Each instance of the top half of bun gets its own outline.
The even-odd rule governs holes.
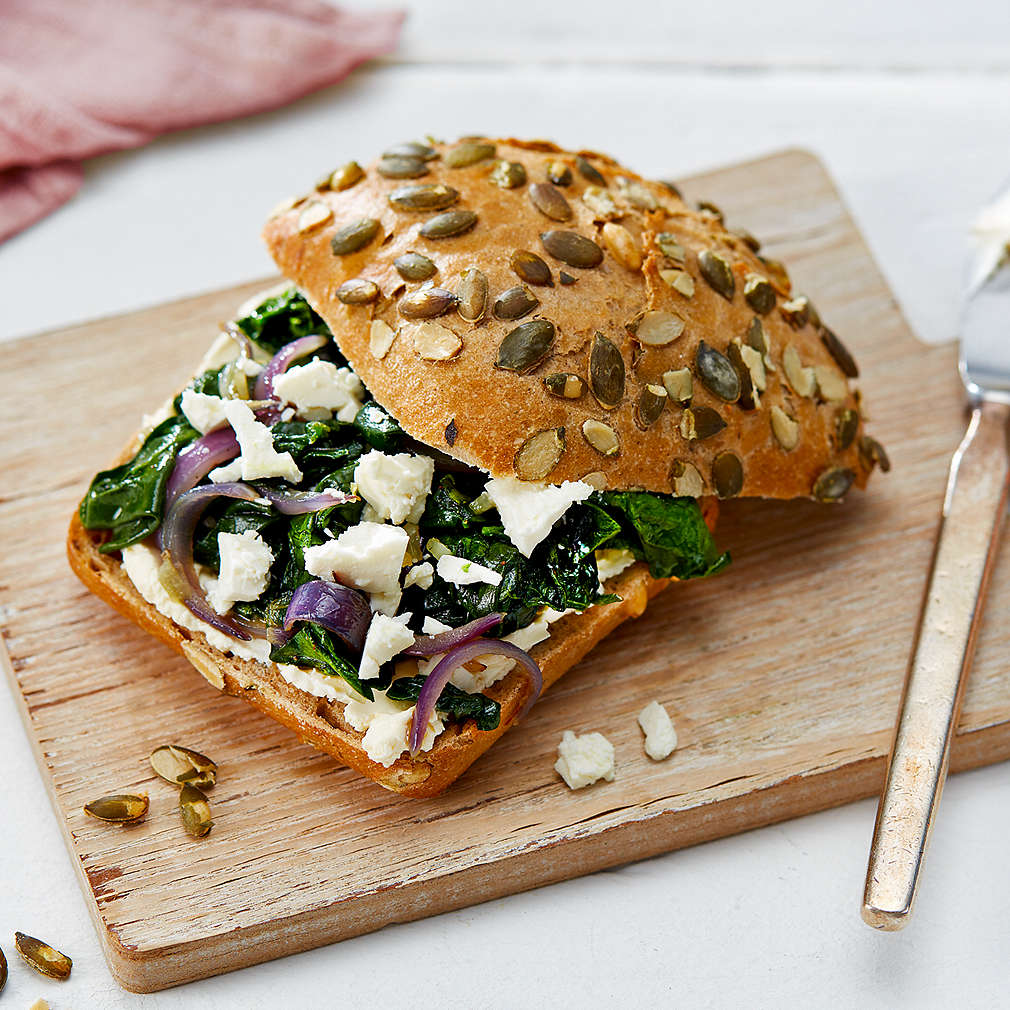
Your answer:
[[[853,359],[806,298],[794,296],[785,268],[760,256],[753,237],[726,229],[716,207],[689,208],[672,186],[643,179],[602,154],[563,151],[548,143],[469,138],[454,144],[402,144],[362,170],[353,162],[322,181],[313,193],[277,209],[265,225],[265,240],[282,273],[297,284],[330,326],[341,349],[370,391],[415,438],[493,474],[554,483],[586,477],[611,489],[636,488],[687,495],[841,498],[853,483],[861,487],[883,450],[863,432]]]

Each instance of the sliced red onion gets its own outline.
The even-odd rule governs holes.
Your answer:
[[[403,655],[415,657],[428,657],[447,652],[456,647],[485,634],[500,624],[505,615],[501,613],[492,613],[461,626],[430,636],[416,639],[414,644],[403,651]]]
[[[250,360],[255,360],[255,351],[253,343],[250,337],[233,321],[229,321],[223,327],[224,331],[239,347],[239,360],[244,358]]]
[[[167,483],[165,506],[167,512],[179,496],[194,487],[213,469],[238,455],[239,446],[233,430],[229,427],[223,427],[202,436],[181,451],[176,460],[175,465]]]
[[[358,497],[335,489],[319,492],[287,492],[263,486],[256,486],[261,496],[269,501],[281,513],[287,515],[300,515],[320,511],[329,507],[357,501]]]
[[[361,654],[372,615],[370,606],[362,594],[343,585],[316,580],[298,586],[293,593],[284,617],[284,637],[277,639],[282,643],[288,639],[296,622],[303,621],[318,624],[341,639],[357,656]]]
[[[245,642],[254,637],[266,637],[266,628],[261,624],[243,619],[237,615],[219,616],[210,605],[197,577],[193,555],[193,545],[195,529],[203,512],[213,498],[224,497],[253,501],[260,497],[258,491],[248,485],[240,483],[224,483],[193,488],[180,495],[168,511],[161,529],[162,544],[170,563],[188,588],[189,592],[182,602],[195,616],[226,634]]]
[[[325,345],[329,339],[326,335],[317,334],[299,338],[283,346],[273,357],[260,373],[257,379],[254,391],[254,397],[259,400],[274,399],[273,385],[276,377],[286,371],[294,361],[309,354]]]
[[[500,640],[478,638],[458,646],[447,654],[427,677],[421,690],[413,714],[409,742],[410,751],[413,756],[419,751],[438,699],[455,670],[464,664],[485,655],[502,655],[515,660],[529,679],[531,690],[530,696],[517,718],[522,718],[540,695],[542,687],[542,674],[536,662],[524,651],[513,644]]]

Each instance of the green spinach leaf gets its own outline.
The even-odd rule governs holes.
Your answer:
[[[258,345],[271,353],[275,353],[286,344],[300,337],[315,333],[330,334],[330,330],[322,319],[295,288],[291,288],[262,302],[248,315],[237,321],[237,325]]]
[[[338,641],[324,629],[314,624],[306,623],[301,625],[289,641],[284,646],[274,646],[271,652],[271,659],[275,662],[311,667],[325,674],[341,677],[356,692],[370,701],[374,696],[371,687],[361,681],[355,664],[346,658]]]
[[[474,719],[479,730],[486,731],[496,729],[500,722],[500,704],[482,693],[471,694],[448,682],[443,689],[436,703],[436,709],[456,720]],[[422,675],[397,679],[392,682],[385,693],[391,700],[416,702],[427,678]]]

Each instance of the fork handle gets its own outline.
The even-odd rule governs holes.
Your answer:
[[[1010,480],[1010,404],[983,400],[973,409],[968,429],[952,460],[928,585],[922,607],[916,642],[909,665],[884,788],[878,808],[865,885],[861,917],[870,925],[881,930],[902,929],[912,908],[923,859],[947,771],[951,740],[955,732],[987,586],[996,554]]]

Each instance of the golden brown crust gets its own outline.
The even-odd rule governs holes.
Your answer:
[[[556,483],[602,470],[611,488],[641,487],[658,492],[735,494],[782,498],[810,496],[824,472],[844,470],[862,487],[870,469],[858,452],[862,423],[840,426],[844,411],[858,411],[859,400],[829,349],[832,339],[814,313],[791,312],[788,278],[774,264],[762,261],[745,240],[723,227],[716,212],[695,212],[664,185],[647,181],[601,155],[583,152],[606,181],[592,209],[585,198],[592,183],[578,170],[578,156],[545,142],[493,141],[496,159],[450,168],[452,145],[438,145],[421,178],[385,179],[372,164],[360,180],[342,191],[319,190],[268,220],[263,235],[282,272],[300,286],[331,327],[342,350],[367,387],[415,438],[498,475],[513,475],[517,451],[536,432],[563,428],[563,450],[556,465],[538,477]],[[404,281],[393,261],[410,250],[430,258],[439,269],[430,283],[456,293],[464,270],[479,268],[490,285],[486,311],[477,323],[465,321],[454,306],[432,320],[405,319],[398,305],[429,281]],[[756,410],[720,399],[699,381],[697,357],[700,342],[731,358],[745,345],[754,319],[760,319],[768,345],[766,386]],[[587,389],[576,400],[550,395],[543,381],[546,375],[567,372],[591,381],[590,356],[598,332],[619,351],[626,376],[619,402],[611,410]],[[450,186],[460,195],[446,210],[476,212],[476,225],[453,238],[424,238],[418,230],[441,211],[416,212],[392,206],[388,195],[398,187],[431,184]],[[647,386],[663,387],[663,373],[686,367],[694,374],[691,407],[715,409],[727,427],[706,439],[690,439],[691,416],[669,396],[657,420],[645,431],[637,406]],[[495,366],[502,340],[520,323],[537,317],[556,324],[556,336],[545,358],[524,375]],[[520,321],[496,319],[490,306],[502,292],[521,283],[510,261],[516,250],[535,253],[549,265],[552,286],[527,284],[540,304]],[[573,231],[596,242],[603,252],[599,266],[578,270],[548,253],[540,234],[551,230]],[[663,346],[645,346],[628,328],[642,312],[669,312],[684,321],[684,335]],[[449,360],[427,360],[418,354],[415,337],[432,323],[450,329],[463,344]],[[367,217],[379,222],[378,234],[358,251],[335,255],[330,246],[335,232]],[[734,292],[729,300],[702,276],[699,255],[709,251],[722,256],[732,273]],[[358,277],[376,283],[382,295],[372,304],[344,304],[336,294],[341,284]],[[618,454],[603,456],[582,434],[585,421],[601,422],[617,432]],[[490,181],[497,161],[522,164],[527,181],[509,190]],[[546,185],[541,203],[562,197],[572,216],[567,220],[552,220],[533,204],[531,186]],[[798,444],[788,451],[772,429],[772,407],[781,409],[798,428]],[[387,322],[396,335],[381,359],[369,349],[372,320]],[[570,170],[571,181],[556,187],[547,182],[548,165],[555,162]],[[683,474],[683,463],[696,467],[701,487],[672,483],[671,474]],[[818,372],[792,370],[794,386],[787,381],[783,358],[791,345],[798,356],[791,364]],[[827,498],[850,481],[844,472],[837,482],[819,485],[817,497]],[[769,280],[761,297],[744,295],[751,275]],[[670,232],[683,250],[683,263],[667,241],[657,237]],[[742,484],[734,464],[729,452],[742,462]],[[752,374],[747,362],[737,361],[737,370]],[[563,285],[561,271],[576,279]]]
[[[86,587],[127,618],[183,656],[218,690],[241,698],[297,733],[303,740],[391,790],[412,798],[436,796],[450,785],[514,723],[527,697],[527,680],[515,671],[486,692],[501,704],[502,716],[499,728],[488,732],[477,731],[474,723],[449,724],[430,750],[413,759],[403,756],[388,768],[369,759],[361,745],[362,735],[344,722],[341,703],[332,703],[295,688],[282,678],[274,665],[227,656],[210,646],[203,634],[179,627],[140,596],[116,555],[99,553],[103,535],[84,529],[75,513],[68,532],[67,548],[70,565]],[[620,603],[595,607],[582,615],[571,615],[553,625],[551,638],[530,650],[542,669],[545,688],[551,685],[624,620],[641,615],[649,599],[668,585],[668,580],[651,579],[644,565],[637,564],[608,583],[608,589],[623,596]]]

